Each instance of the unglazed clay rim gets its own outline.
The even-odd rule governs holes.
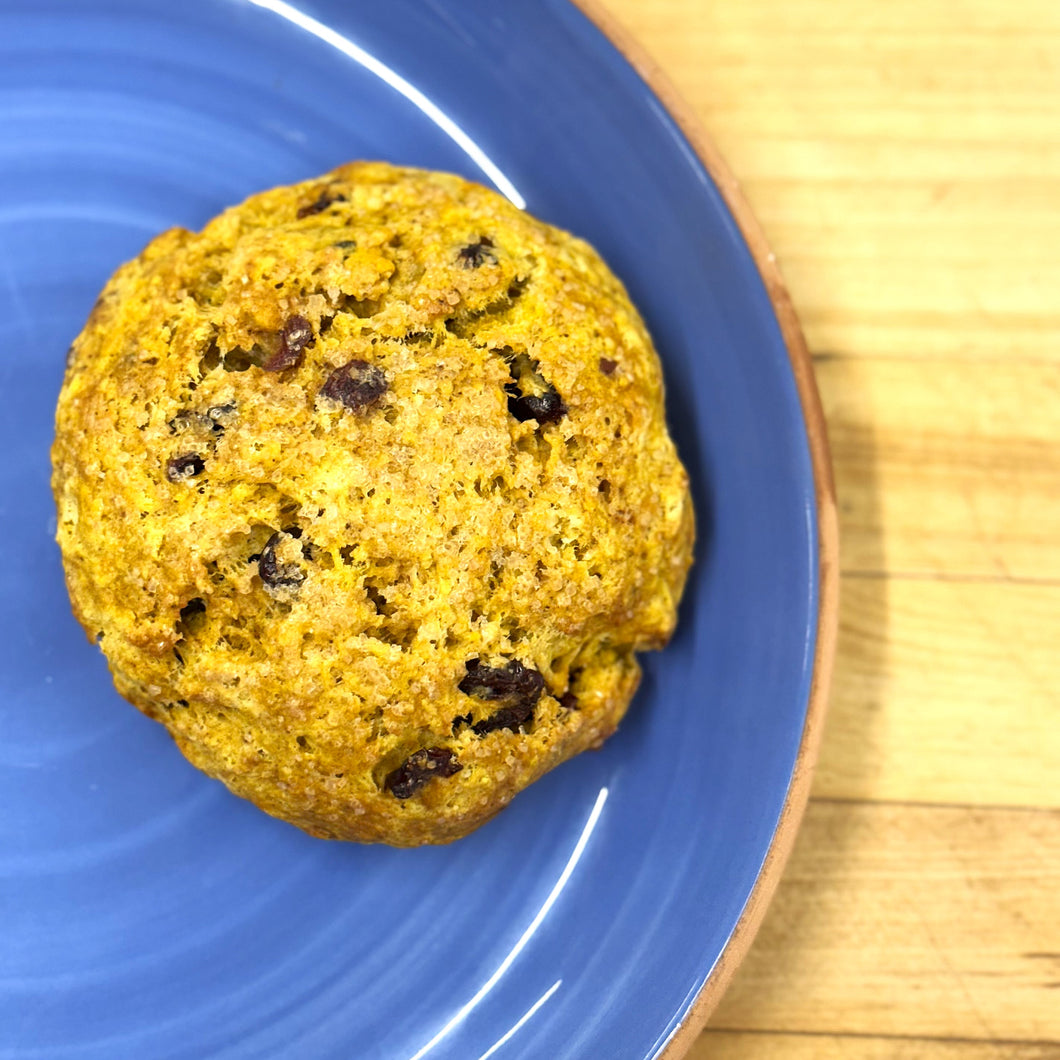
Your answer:
[[[783,872],[805,810],[820,744],[835,654],[839,598],[838,531],[835,491],[827,433],[809,351],[784,281],[764,235],[729,168],[688,104],[681,98],[660,67],[597,0],[572,0],[629,62],[669,113],[710,175],[744,237],[772,303],[789,356],[803,414],[814,477],[818,534],[818,603],[816,647],[805,723],[790,783],[777,826],[757,880],[724,949],[683,1019],[657,1056],[657,1060],[677,1060],[686,1055],[712,1013],[752,943]]]

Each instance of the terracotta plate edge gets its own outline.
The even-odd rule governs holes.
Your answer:
[[[834,483],[826,427],[808,348],[784,281],[764,235],[732,173],[688,104],[683,101],[665,74],[640,45],[597,0],[572,0],[576,7],[612,42],[655,94],[684,135],[714,181],[746,241],[771,300],[788,353],[803,412],[814,477],[817,510],[819,583],[816,645],[806,720],[790,784],[775,834],[754,887],[721,956],[683,1020],[657,1056],[657,1060],[678,1060],[688,1052],[712,1013],[752,943],[783,872],[805,810],[819,750],[835,653],[839,605],[838,526]]]

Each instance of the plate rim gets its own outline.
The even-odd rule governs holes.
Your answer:
[[[836,497],[826,425],[811,358],[793,303],[769,244],[738,183],[698,116],[676,89],[659,64],[607,8],[605,0],[569,0],[573,9],[581,13],[636,73],[673,122],[711,178],[747,246],[770,301],[787,353],[802,412],[813,477],[817,526],[817,557],[818,591],[815,647],[805,719],[785,798],[761,866],[736,923],[701,987],[683,1001],[676,1025],[653,1054],[654,1060],[681,1060],[693,1046],[749,950],[782,875],[804,815],[820,747],[835,656],[839,603],[839,542]]]
[[[748,247],[773,308],[787,352],[802,411],[813,474],[818,534],[817,551],[818,593],[815,651],[805,720],[791,778],[777,824],[761,868],[739,918],[710,973],[655,1060],[679,1060],[686,1055],[713,1012],[753,942],[788,861],[808,800],[822,737],[835,658],[839,603],[839,536],[835,485],[827,429],[811,357],[795,308],[771,247],[736,179],[699,118],[648,51],[605,6],[604,0],[569,0],[621,54],[659,101],[712,179]]]

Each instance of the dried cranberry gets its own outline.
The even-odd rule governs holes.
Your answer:
[[[457,255],[457,259],[464,268],[478,268],[486,262],[497,263],[497,257],[493,251],[494,243],[488,236],[480,236],[478,240],[461,248]]]
[[[534,418],[541,425],[558,421],[568,412],[567,408],[555,387],[540,372],[538,362],[525,353],[516,353],[506,346],[500,352],[508,363],[511,381],[504,386],[508,397],[508,410],[520,423]]]
[[[501,701],[502,705],[488,717],[472,725],[472,730],[480,737],[501,727],[514,731],[529,720],[544,688],[544,677],[535,669],[528,667],[513,659],[504,667],[483,667],[478,659],[470,659],[465,664],[467,673],[457,686],[462,693],[489,701]]]
[[[505,667],[483,667],[479,659],[475,658],[465,662],[466,675],[457,686],[463,693],[487,700],[494,700],[517,696],[539,696],[544,686],[543,676],[535,669],[527,667],[517,660],[510,660]]]
[[[515,732],[531,718],[536,704],[532,702],[521,702],[511,706],[501,707],[486,718],[472,725],[472,731],[479,736],[484,736],[493,731],[503,728]]]
[[[189,430],[221,434],[232,420],[237,406],[234,401],[227,404],[209,407],[205,414],[196,410],[186,409],[177,412],[168,422],[170,434],[178,434]]]
[[[577,667],[570,670],[568,677],[568,688],[566,692],[557,699],[562,708],[569,711],[579,709],[579,703],[577,695],[574,691],[574,687],[580,676],[583,671],[583,667]]]
[[[541,425],[559,421],[568,411],[558,392],[552,386],[539,395],[522,394],[517,384],[511,383],[504,386],[508,396],[508,410],[520,423],[534,418]]]
[[[276,554],[276,550],[283,534],[294,537],[299,536],[286,531],[282,531],[273,534],[266,543],[258,559],[259,574],[267,588],[298,588],[306,578],[305,573],[297,564],[280,562]]]
[[[409,756],[399,767],[388,774],[383,785],[398,799],[407,799],[435,777],[450,777],[464,768],[450,749],[432,747],[419,750]]]
[[[221,405],[212,406],[207,409],[206,416],[209,421],[212,431],[221,434],[232,421],[237,408],[236,402],[232,401]]]
[[[332,195],[329,191],[325,189],[320,194],[317,200],[312,203],[302,207],[297,212],[297,218],[301,219],[305,217],[321,213],[333,204],[337,202],[346,202],[346,197],[340,194]]]
[[[170,481],[175,482],[187,481],[203,473],[205,466],[203,459],[196,453],[188,453],[171,458],[168,462],[166,468],[166,476]]]
[[[387,382],[385,374],[379,367],[359,359],[355,359],[334,370],[328,378],[321,390],[323,396],[339,402],[354,411],[360,411],[378,402],[387,390]]]
[[[277,372],[296,367],[301,363],[305,348],[313,343],[314,337],[310,322],[303,316],[295,314],[288,318],[279,332],[280,346],[279,351],[261,365],[267,371]]]

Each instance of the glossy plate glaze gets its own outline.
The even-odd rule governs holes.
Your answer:
[[[696,147],[591,17],[564,0],[389,0],[384,4],[304,0],[0,0],[0,345],[3,544],[0,578],[0,1055],[6,1060],[374,1059],[669,1058],[685,1047],[753,933],[804,802],[834,633],[834,528],[827,461],[811,377],[795,324],[762,246],[706,144]],[[357,157],[454,170],[497,187],[538,215],[592,240],[627,284],[653,332],[667,370],[671,427],[693,479],[701,533],[679,633],[667,652],[646,659],[646,679],[624,725],[602,751],[585,755],[540,781],[488,827],[451,847],[405,851],[318,842],[240,802],[185,762],[162,729],[122,702],[69,611],[54,534],[48,452],[65,351],[111,270],[167,225],[199,226],[222,208],[268,185],[303,179]]]

